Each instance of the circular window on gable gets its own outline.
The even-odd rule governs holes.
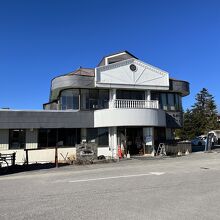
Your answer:
[[[137,69],[136,65],[132,64],[130,66],[130,70],[134,72],[135,71],[137,71]]]

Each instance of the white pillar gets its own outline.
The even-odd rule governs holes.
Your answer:
[[[112,155],[113,158],[118,159],[118,152],[117,137],[117,127],[110,127],[109,130],[109,145],[111,149]]]
[[[111,100],[116,99],[116,89],[110,89],[109,98],[110,101],[113,101]]]
[[[109,105],[110,108],[113,107],[114,103],[113,105],[113,102],[116,98],[116,89],[110,89],[109,95],[109,99],[110,107]],[[111,107],[111,105],[112,105],[112,106]]]
[[[145,100],[150,101],[151,99],[151,91],[149,90],[145,90]]]

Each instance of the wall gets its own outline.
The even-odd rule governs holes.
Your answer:
[[[36,150],[32,150],[28,151],[29,163],[47,163],[51,162],[54,163],[55,159],[55,149],[38,149]],[[75,157],[76,153],[76,151],[75,147],[68,147],[66,148],[59,148],[58,151],[58,159],[59,161],[63,161],[69,157]],[[12,153],[16,152],[16,164],[17,164],[21,165],[25,163],[26,159],[26,153],[23,149],[19,150],[21,149],[17,150],[1,150],[0,153]]]
[[[93,111],[78,111],[70,110],[64,111],[44,110],[40,110],[36,111],[30,110],[27,111],[23,110],[0,110],[0,129],[20,129],[51,128],[85,128],[94,126],[94,115]]]
[[[97,152],[97,156],[104,155],[106,157],[112,157],[112,153],[109,147],[99,147]]]
[[[103,127],[122,126],[156,126],[165,127],[166,125],[166,120],[165,113],[163,110],[151,109],[105,109],[101,110],[98,110],[94,111],[94,116],[95,122],[94,120],[95,127]]]
[[[169,90],[169,74],[162,70],[145,63],[139,60],[133,59],[123,61],[96,68],[96,72],[95,77],[97,87],[120,88],[152,89],[163,90]],[[130,68],[131,63],[136,66],[136,71],[132,71]]]

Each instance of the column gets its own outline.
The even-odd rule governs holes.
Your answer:
[[[117,137],[117,127],[110,127],[109,130],[109,145],[111,149],[112,154],[112,158],[118,159],[118,152]]]
[[[145,100],[150,101],[151,99],[151,91],[149,90],[145,90]]]
[[[115,107],[113,106],[114,104],[114,100],[116,100],[116,89],[110,89],[109,95],[109,99],[110,107]]]

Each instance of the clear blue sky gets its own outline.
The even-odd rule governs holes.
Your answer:
[[[160,0],[126,1],[114,0],[110,1],[80,0],[0,0],[0,78],[1,86],[0,107],[8,107],[18,109],[41,109],[43,103],[48,101],[51,78],[69,72],[81,66],[95,67],[104,55],[123,50],[127,50],[142,60],[169,72],[171,77],[190,81],[191,95],[183,99],[184,108],[190,107],[194,102],[195,94],[205,87],[213,94],[220,111],[220,94],[219,90],[220,78],[220,0]]]

